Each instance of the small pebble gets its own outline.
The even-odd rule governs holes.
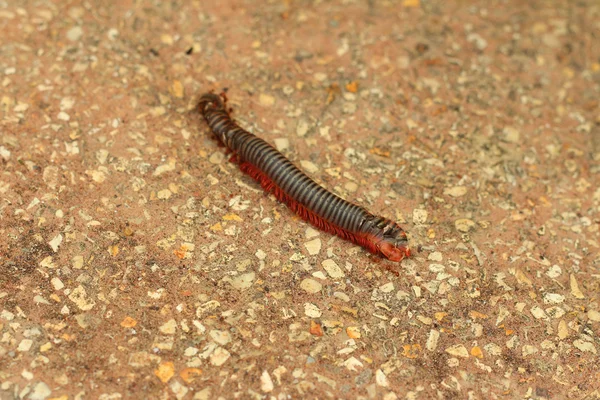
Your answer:
[[[33,391],[31,392],[27,398],[30,400],[46,400],[52,393],[51,389],[50,388],[47,384],[43,382],[39,382],[33,387]]]
[[[321,317],[322,313],[322,312],[315,304],[311,303],[305,303],[304,305],[305,315],[311,318],[317,318]]]
[[[426,210],[422,209],[414,209],[413,212],[413,222],[418,225],[420,225],[424,224],[427,220],[428,216],[428,212]]]
[[[596,310],[589,310],[587,314],[588,318],[592,321],[596,322],[600,322],[600,312]]]
[[[239,290],[243,290],[247,289],[252,286],[256,276],[255,272],[250,272],[236,276],[231,279],[231,284],[234,288]]]
[[[459,219],[455,221],[455,228],[460,232],[466,233],[472,230],[475,226],[475,222],[469,219]]]
[[[275,102],[275,98],[273,96],[263,93],[262,92],[259,96],[259,101],[262,106],[268,107],[273,106]]]
[[[448,188],[444,190],[444,194],[453,197],[459,197],[464,196],[467,192],[467,188],[464,186],[457,186],[449,188]]]
[[[32,346],[33,342],[31,339],[22,339],[17,348],[17,351],[22,352],[26,352],[30,350]]]
[[[225,157],[223,153],[224,152],[218,151],[211,154],[211,156],[209,158],[209,162],[216,165],[221,163],[224,159]]]
[[[213,366],[217,366],[217,367],[222,365],[230,358],[231,354],[225,349],[221,347],[217,347],[210,357],[210,362]]]
[[[275,146],[279,152],[283,151],[289,148],[290,146],[289,139],[285,138],[276,138],[274,141]]]
[[[231,342],[232,338],[231,334],[227,331],[221,330],[210,330],[209,335],[214,342],[222,346],[224,346]]]
[[[310,161],[306,160],[301,160],[300,163],[301,166],[304,171],[308,173],[312,174],[318,171],[319,169],[315,164]]]
[[[327,259],[322,262],[323,267],[331,278],[336,279],[341,278],[345,276],[345,274],[341,268],[334,261],[330,259]]]
[[[459,357],[467,358],[469,357],[469,353],[465,346],[461,344],[457,344],[449,347],[445,349],[446,352],[451,355]]]
[[[83,29],[79,26],[76,26],[68,30],[66,35],[67,39],[73,42],[77,41],[82,37],[83,33]]]
[[[160,332],[164,334],[171,335],[175,334],[177,330],[177,322],[173,319],[172,319],[167,322],[159,327]]]
[[[260,379],[261,385],[261,390],[266,393],[270,392],[274,389],[274,385],[272,379],[267,371],[265,369],[261,375]]]
[[[318,282],[312,279],[308,278],[306,278],[300,283],[300,287],[304,290],[309,293],[316,293],[321,291],[322,287],[322,285]]]
[[[304,245],[310,255],[318,255],[321,249],[321,240],[318,238],[315,239],[305,243]]]
[[[307,121],[303,119],[301,119],[300,121],[299,119],[296,129],[296,134],[301,137],[305,136],[307,133],[309,129],[309,125]]]

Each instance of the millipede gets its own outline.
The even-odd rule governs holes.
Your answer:
[[[265,191],[273,193],[278,200],[284,203],[304,220],[322,230],[359,245],[371,252],[396,262],[410,256],[411,252],[405,231],[395,222],[389,219],[371,214],[364,208],[343,199],[327,190],[309,177],[269,143],[240,127],[231,117],[225,105],[227,98],[224,94],[207,93],[201,96],[198,107],[214,135],[232,154],[231,161],[238,163],[241,170],[259,183]]]

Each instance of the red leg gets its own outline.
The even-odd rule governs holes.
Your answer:
[[[228,150],[227,154],[232,153],[231,157],[229,159],[230,162],[235,163],[239,163],[239,159],[238,155],[230,150]]]
[[[228,99],[225,91],[222,91],[220,94],[220,95],[222,98],[224,103],[226,104],[228,101]]]

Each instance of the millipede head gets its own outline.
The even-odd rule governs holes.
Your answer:
[[[411,256],[411,251],[408,245],[408,240],[405,232],[400,226],[391,220],[381,219],[379,222],[378,226],[381,230],[378,236],[375,244],[380,253],[389,260],[397,262]]]
[[[407,242],[402,242],[402,243],[383,240],[378,247],[382,255],[391,261],[397,262],[401,261],[405,258],[410,257],[411,253],[411,249],[406,246]]]

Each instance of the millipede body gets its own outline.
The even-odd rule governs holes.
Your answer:
[[[349,202],[323,188],[294,165],[282,154],[267,142],[243,129],[232,120],[221,97],[212,93],[202,95],[199,104],[199,108],[213,133],[233,154],[232,159],[239,163],[241,169],[261,184],[265,190],[272,193],[281,201],[285,203],[297,214],[320,229],[349,240],[392,261],[400,261],[410,255],[406,233],[396,222],[371,214],[364,208]]]

